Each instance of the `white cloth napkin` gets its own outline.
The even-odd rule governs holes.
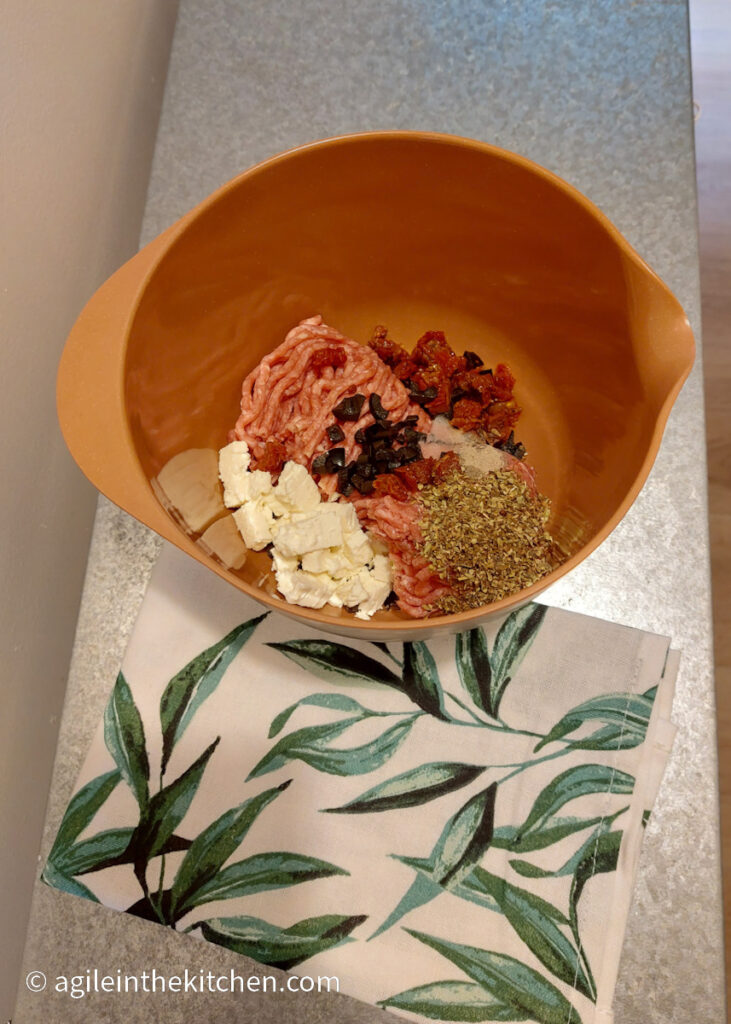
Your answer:
[[[655,799],[674,735],[670,715],[678,658],[666,638],[534,603],[512,614],[502,625],[413,645],[337,641],[263,609],[170,546],[156,566],[120,672],[44,871],[47,884],[168,925],[277,967],[339,978],[340,991],[408,1016],[450,1021],[527,1020],[548,1024],[611,1023],[611,1007],[644,826]]]

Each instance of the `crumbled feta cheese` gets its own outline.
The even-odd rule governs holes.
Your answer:
[[[355,508],[351,503],[345,502],[339,502],[336,507],[341,520],[343,532],[346,535],[352,533],[362,534],[363,532]]]
[[[292,511],[309,511],[317,507],[321,502],[320,492],[318,486],[305,467],[295,462],[289,461],[283,468],[274,492],[277,500],[284,506]]]
[[[218,473],[224,487],[224,504],[228,507],[236,507],[241,505],[248,499],[247,490],[247,479],[249,475],[250,456],[248,445],[243,441],[234,441],[220,450],[218,458]]]
[[[303,555],[314,550],[339,546],[342,542],[342,532],[340,519],[333,505],[323,503],[310,512],[296,513],[288,518],[282,517],[278,522],[275,530],[274,537],[276,547],[286,555]]]
[[[343,550],[353,566],[361,566],[371,561],[374,557],[374,552],[371,544],[367,536],[363,530],[359,529],[357,533],[353,532],[346,535],[343,544]]]
[[[247,547],[253,550],[260,550],[267,546],[272,540],[272,533],[275,523],[273,515],[270,509],[260,502],[256,501],[249,501],[233,513],[234,519]]]
[[[335,592],[342,604],[349,607],[353,607],[368,599],[369,592],[364,585],[362,579],[362,575],[369,576],[367,570],[363,573],[356,573],[338,582]]]
[[[233,519],[248,549],[260,550],[272,543],[271,554],[279,592],[290,603],[318,609],[328,603],[336,607],[358,607],[358,617],[368,619],[383,603],[392,589],[392,569],[383,544],[362,530],[353,504],[332,499],[323,500],[318,487],[304,466],[291,461],[286,463],[275,487],[268,472],[249,469],[250,456],[246,442],[236,441],[219,452],[218,470],[224,489],[224,503],[230,507],[239,506],[233,514]]]
[[[283,555],[276,547],[273,547],[271,553],[274,565],[275,572],[292,572],[299,568],[299,560],[296,556],[292,557]]]
[[[299,569],[293,572],[283,571],[277,573],[277,587],[288,602],[312,608],[320,608],[326,604],[334,591],[335,583],[327,574],[312,574]]]
[[[273,513],[277,517],[288,515],[291,511],[290,506],[282,501],[277,495],[276,486],[271,490],[262,496],[261,500]]]
[[[392,587],[391,575],[389,566],[389,580],[378,580],[375,571],[361,574],[359,578],[363,587],[367,592],[368,597],[360,601],[356,613],[356,617],[367,620],[382,606],[390,594]]]
[[[316,573],[327,572],[336,579],[342,576],[352,574],[353,568],[349,559],[343,552],[343,548],[329,548],[315,550],[304,554],[302,558],[302,568],[307,571]]]
[[[377,581],[389,584],[391,588],[393,581],[393,570],[390,558],[383,554],[376,554],[373,563],[373,567],[372,574]]]
[[[255,470],[245,474],[239,485],[238,492],[239,496],[243,495],[242,504],[264,498],[271,494],[273,488],[271,476],[267,471]]]

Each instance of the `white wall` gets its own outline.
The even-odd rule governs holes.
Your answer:
[[[0,622],[2,679],[0,697],[0,893],[3,955],[0,959],[0,1019],[10,1017],[40,837],[96,496],[67,454],[57,426],[54,395],[56,366],[67,333],[84,302],[110,273],[136,250],[178,0],[5,0],[2,6],[0,70],[2,171],[0,183],[0,284],[2,299],[0,310],[0,494]]]

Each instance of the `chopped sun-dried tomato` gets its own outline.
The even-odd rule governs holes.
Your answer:
[[[324,368],[329,367],[337,368],[345,366],[347,359],[347,355],[344,349],[339,346],[328,346],[315,351],[310,360],[309,366],[319,377]]]
[[[462,398],[454,403],[453,415],[451,421],[453,426],[466,432],[475,431],[479,429],[483,421],[483,413],[484,407],[480,401],[469,398]]]
[[[412,492],[418,489],[419,484],[425,485],[431,483],[434,469],[437,463],[436,459],[429,457],[412,462],[402,467],[395,468],[394,472],[400,481]]]
[[[444,332],[438,331],[428,331],[419,338],[411,358],[420,366],[429,366],[436,365],[444,376],[448,378],[467,367],[464,357],[458,357],[446,341]]]
[[[513,399],[506,402],[494,402],[484,410],[482,419],[484,431],[490,443],[503,442],[507,440],[520,415],[521,411]]]
[[[494,385],[492,374],[482,374],[472,370],[456,374],[452,381],[453,388],[464,396],[475,399],[479,399],[482,405],[488,403],[493,400]]]
[[[496,444],[507,440],[521,413],[513,396],[515,379],[506,364],[497,364],[494,371],[485,369],[484,365],[473,352],[458,356],[449,345],[442,331],[428,331],[420,337],[411,355],[388,338],[386,327],[375,328],[370,345],[408,387],[415,401],[419,402],[431,416],[446,415],[458,429],[478,432],[489,443]]]
[[[412,378],[417,368],[411,358],[406,355],[398,360],[392,367],[393,372],[398,379],[404,381]]]
[[[400,346],[389,338],[386,327],[380,325],[375,327],[372,337],[369,342],[369,347],[389,366],[394,368],[398,362],[409,360],[409,354]]]
[[[451,401],[451,388],[448,380],[443,380],[437,387],[437,396],[425,406],[432,417],[445,414],[449,412]]]
[[[434,484],[439,484],[456,472],[460,470],[461,464],[458,455],[454,451],[449,451],[440,457],[433,469],[432,478]]]
[[[409,497],[410,492],[406,487],[394,474],[379,474],[374,481],[374,491],[379,495],[384,496],[390,496],[399,501],[407,501]]]
[[[501,399],[506,400],[512,398],[512,393],[515,383],[515,379],[508,367],[504,364],[498,364],[494,373],[494,389],[495,397]]]
[[[271,440],[266,442],[264,450],[261,456],[257,459],[255,468],[259,470],[266,471],[273,474],[278,474],[281,470],[287,457],[286,447],[280,442],[275,440]]]

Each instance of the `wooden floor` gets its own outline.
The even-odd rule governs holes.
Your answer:
[[[712,573],[713,581],[716,685],[719,731],[719,760],[725,904],[727,1003],[731,1006],[731,800],[731,4],[730,0],[690,0],[694,98],[698,107],[696,129],[703,342],[705,373]]]

